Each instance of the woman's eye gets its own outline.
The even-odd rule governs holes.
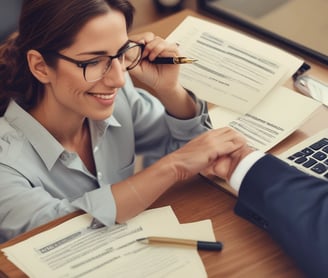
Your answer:
[[[89,61],[86,63],[84,63],[88,66],[96,66],[97,65],[102,61],[98,59],[96,60]]]
[[[106,57],[97,57],[91,60],[85,61],[84,64],[86,66],[93,67],[91,66],[96,66],[100,64],[106,64],[108,62],[108,58]]]

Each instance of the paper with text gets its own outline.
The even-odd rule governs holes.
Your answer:
[[[209,102],[234,111],[236,112],[245,113],[249,111],[254,107],[275,87],[282,84],[302,65],[303,61],[296,57],[271,45],[265,43],[228,28],[195,17],[189,16],[167,37],[167,40],[178,43],[182,55],[199,60],[195,64],[181,66],[180,82],[186,88],[192,91],[199,97]]]
[[[277,88],[265,98],[253,109],[244,115],[230,111],[221,107],[212,108],[209,112],[211,119],[214,128],[229,126],[237,130],[245,136],[250,146],[262,151],[267,151],[285,138],[297,129],[302,123],[306,121],[317,108],[322,105],[319,102],[295,92],[285,87]]]
[[[170,207],[164,207],[158,209],[148,210],[124,224],[94,229],[90,228],[92,217],[86,214],[74,218],[54,228],[15,245],[3,249],[7,257],[30,277],[44,277],[45,273],[47,278],[58,277],[68,278],[73,277],[132,277],[136,278],[155,277],[207,277],[206,272],[196,249],[185,248],[149,246],[135,241],[139,238],[154,235],[200,239],[195,235],[190,234],[186,235]],[[215,240],[210,222],[201,222],[196,229],[202,231],[203,240]]]

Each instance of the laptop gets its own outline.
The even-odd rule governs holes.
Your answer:
[[[224,19],[236,24],[241,27],[256,34],[264,35],[264,37],[271,39],[272,43],[277,43],[293,52],[297,51],[300,55],[305,54],[325,64],[328,64],[328,18],[327,14],[328,8],[328,0],[198,0],[198,6],[201,11],[204,11],[215,17]]]
[[[309,174],[323,179],[328,180],[328,129],[325,129],[311,136],[284,152],[278,155],[277,157],[291,165],[294,166],[304,172]]]

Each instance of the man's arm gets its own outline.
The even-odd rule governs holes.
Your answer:
[[[310,277],[328,277],[328,226],[327,222],[328,218],[328,182],[305,174],[270,155],[265,155],[256,162],[250,169],[242,181],[239,192],[238,201],[234,211],[239,215],[254,223],[269,232],[272,236],[295,261],[304,272]]]

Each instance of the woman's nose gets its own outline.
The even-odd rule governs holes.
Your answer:
[[[124,86],[125,82],[125,74],[126,70],[124,66],[119,60],[120,59],[113,59],[112,62],[110,69],[106,72],[103,78],[103,82],[108,86],[119,88]]]

